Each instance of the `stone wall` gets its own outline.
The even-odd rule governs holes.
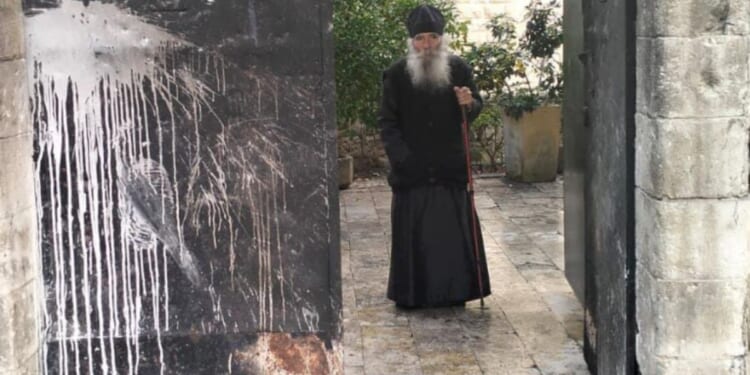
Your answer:
[[[748,119],[748,34],[750,30],[750,4],[745,0],[640,0],[638,4],[637,45],[636,202],[638,361],[643,374],[683,374],[687,373],[744,374],[747,367],[747,281],[750,256],[750,200],[748,196],[748,180],[750,169]]]
[[[461,19],[469,21],[468,37],[470,41],[480,42],[489,40],[491,36],[490,32],[486,29],[486,25],[489,20],[496,15],[503,13],[508,15],[519,22],[518,29],[520,35],[522,25],[521,21],[525,13],[526,1],[514,0],[453,0],[461,14]]]
[[[31,162],[31,136],[11,142],[17,162],[5,157],[24,172],[0,180],[16,182],[33,172],[38,183],[18,187],[32,202],[37,198],[41,271],[29,274],[43,282],[42,321],[42,344],[44,373],[201,374],[250,374],[273,373],[318,374],[340,373],[342,365],[338,204],[333,83],[332,2],[303,0],[176,2],[169,0],[23,0],[27,59],[19,79],[28,80],[29,92],[13,90],[12,99],[29,105],[23,122],[33,127],[33,166]]]
[[[20,1],[10,0],[0,0],[0,90],[0,188],[0,374],[37,374],[39,348],[37,315],[38,297],[38,264],[36,246],[36,209],[33,192],[34,188],[32,158],[32,135],[28,114],[26,62],[24,56],[23,18]]]

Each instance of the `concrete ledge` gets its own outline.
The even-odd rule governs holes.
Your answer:
[[[697,361],[720,359],[724,360],[746,355],[743,330],[745,296],[747,289],[745,280],[712,282],[704,281],[692,281],[678,282],[657,280],[646,271],[640,271],[636,274],[638,335],[636,343],[639,363],[651,363],[658,356]],[[648,371],[643,374],[654,374]]]
[[[718,35],[746,35],[750,33],[750,3],[746,0],[643,0],[638,2],[637,31],[637,36],[681,36]]]
[[[692,119],[651,119],[642,115],[636,115],[636,184],[653,196],[675,198],[714,198],[748,196],[748,177],[750,173],[750,155],[748,151],[750,140],[750,123],[746,118]]]
[[[657,200],[636,189],[636,256],[640,266],[646,269],[659,279],[676,281],[685,280],[744,280],[750,267],[750,199],[736,200]]]
[[[734,36],[723,36],[719,37],[703,37],[691,39],[679,38],[660,38],[656,39],[642,38],[637,39],[637,78],[636,91],[637,111],[650,117],[680,118],[743,117],[745,113],[746,99],[748,88],[748,43],[746,37]]]

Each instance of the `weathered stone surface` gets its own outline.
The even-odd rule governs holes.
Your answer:
[[[680,359],[652,357],[649,361],[639,361],[641,374],[666,375],[700,374],[745,375],[746,371],[745,359],[743,357],[728,359],[714,359],[702,360]]]
[[[232,368],[230,372],[237,371],[242,374],[271,373],[280,373],[294,375],[325,375],[342,374],[342,349],[338,344],[329,349],[323,341],[314,334],[297,335],[293,336],[286,333],[267,333],[261,335],[255,344],[235,350],[230,358]]]
[[[28,113],[28,95],[26,95],[27,80],[26,67],[26,61],[22,59],[9,61],[0,61],[0,77],[4,77],[1,85],[0,83],[0,139],[17,135],[31,132],[31,126]]]
[[[0,298],[5,299],[19,288],[37,280],[39,270],[37,253],[32,249],[36,249],[36,218],[34,209],[29,209],[22,211],[18,211],[13,215],[6,218],[0,218],[0,228],[4,228],[0,233]]]
[[[746,97],[748,89],[748,71],[747,67],[748,45],[746,38],[738,36],[715,36],[694,38],[661,38],[657,39],[641,38],[637,39],[637,109],[640,113],[654,117],[681,118],[740,117],[745,115]]]
[[[727,279],[740,280],[744,279],[750,266],[750,244],[748,240],[750,224],[750,200],[656,200],[637,189],[636,198],[636,248],[639,265],[645,268],[659,279],[670,280],[714,280]]]
[[[653,195],[660,197],[679,198],[713,198],[737,196],[744,196],[748,194],[748,177],[750,173],[750,155],[748,155],[748,144],[750,140],[749,124],[746,118],[686,119],[651,119],[642,115],[636,115],[636,185]]]
[[[518,119],[503,115],[503,130],[504,142],[503,151],[506,175],[517,181],[528,182],[544,182],[556,180],[560,141],[561,112],[559,106],[546,106],[524,114]]]
[[[581,348],[573,342],[569,342],[560,350],[555,352],[539,353],[532,356],[543,374],[566,374],[577,375],[588,374],[589,372],[585,362],[576,359],[583,356]]]
[[[637,21],[637,35],[642,36],[675,36],[722,35],[726,34],[747,35],[750,31],[750,3],[744,0],[649,0],[651,1],[639,1]]]
[[[0,332],[2,332],[2,339],[0,339],[0,373],[15,373],[38,373],[38,371],[32,372],[28,370],[35,370],[38,363],[37,359],[34,355],[39,348],[38,337],[39,328],[37,322],[38,313],[35,293],[39,287],[33,282],[28,282],[22,287],[17,288],[4,295],[0,299]]]
[[[637,272],[637,322],[638,326],[637,347],[638,359],[649,364],[655,356],[661,356],[687,360],[706,360],[727,359],[745,354],[743,327],[745,297],[747,290],[745,280],[727,281],[663,281],[655,279],[645,269]]]
[[[744,374],[747,349],[746,302],[748,293],[746,282],[750,263],[750,203],[748,196],[750,168],[748,117],[750,112],[748,50],[750,30],[750,3],[744,0],[638,0],[637,39],[636,193],[637,321],[638,325],[637,352],[641,372],[645,374]]]
[[[0,139],[0,157],[4,165],[0,169],[0,284],[0,372],[5,371],[16,374],[29,373],[38,373],[36,365],[38,361],[34,354],[39,349],[37,318],[38,297],[35,293],[39,290],[36,282],[39,270],[36,249],[36,220],[33,191],[30,136]]]
[[[535,227],[560,221],[561,211],[548,208],[561,202],[562,181],[544,185],[509,185],[505,180],[479,179],[475,195],[480,206],[479,214],[492,283],[503,286],[485,299],[486,309],[479,309],[479,301],[472,301],[463,308],[450,308],[415,310],[397,310],[385,296],[389,247],[373,246],[373,242],[388,243],[390,193],[380,193],[385,181],[356,181],[351,188],[342,193],[342,225],[348,232],[353,228],[368,236],[366,241],[353,234],[342,237],[344,291],[351,290],[354,295],[344,299],[345,320],[343,341],[345,370],[357,374],[431,374],[435,373],[500,374],[587,373],[579,341],[583,330],[576,318],[584,315],[563,277],[562,271],[538,249],[540,245],[562,248],[562,243],[546,232],[539,232]],[[533,257],[543,265],[537,267],[526,262],[512,263],[515,257],[523,258],[526,247],[534,248]],[[519,199],[520,194],[533,198]]]
[[[420,362],[423,373],[428,374],[448,373],[449,374],[474,374],[481,373],[481,369],[477,363],[473,353],[465,351],[429,351],[420,354]]]
[[[2,167],[0,167],[0,219],[10,217],[18,212],[34,207],[34,192],[32,150],[32,139],[31,134],[9,138],[0,138],[0,160],[2,160]]]
[[[344,374],[349,375],[366,375],[365,370],[363,366],[350,366],[345,364],[344,369]]]
[[[18,368],[12,369],[0,369],[0,375],[36,375],[40,374],[40,369],[38,364],[36,360],[30,360],[29,360]]]
[[[22,58],[25,50],[25,41],[23,31],[23,14],[21,10],[21,2],[15,1],[4,1],[0,3],[0,61],[16,59]]]
[[[39,271],[36,242],[36,216],[35,212],[31,137],[27,106],[28,98],[26,87],[26,66],[23,58],[25,43],[23,28],[23,15],[20,1],[0,0],[0,100],[0,179],[0,297],[0,374],[39,374],[37,353],[39,348],[39,327],[37,322],[39,301],[37,280]]]
[[[518,35],[525,25],[522,21],[525,11],[525,3],[517,0],[456,0],[454,2],[460,14],[460,19],[468,22],[468,36],[469,40],[478,42],[487,41],[492,38],[491,32],[486,27],[488,21],[494,16],[500,14],[505,14],[517,21]]]

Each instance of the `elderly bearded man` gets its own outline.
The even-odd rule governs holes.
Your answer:
[[[378,118],[382,140],[392,168],[388,179],[392,189],[392,242],[390,270],[387,295],[397,306],[406,308],[460,305],[490,294],[489,280],[481,235],[477,226],[479,260],[475,256],[471,224],[472,208],[467,190],[467,168],[461,128],[463,106],[470,121],[477,117],[483,103],[474,84],[470,67],[460,58],[449,52],[447,39],[443,34],[445,23],[440,10],[428,5],[421,5],[410,12],[407,21],[409,55],[395,63],[383,73],[383,94]]]

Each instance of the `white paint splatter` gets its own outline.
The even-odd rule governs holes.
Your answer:
[[[51,255],[52,299],[43,312],[49,332],[48,341],[57,344],[57,368],[45,368],[46,373],[65,374],[74,373],[138,373],[141,357],[140,339],[144,332],[156,333],[160,360],[164,371],[162,332],[180,328],[170,324],[170,291],[168,265],[175,264],[194,287],[209,292],[213,314],[210,318],[227,329],[221,296],[203,275],[196,255],[185,243],[185,225],[212,228],[214,248],[220,247],[215,235],[226,228],[229,234],[229,268],[234,289],[237,224],[233,204],[238,196],[249,203],[253,246],[247,250],[258,254],[258,290],[252,291],[259,309],[249,312],[261,331],[273,328],[275,305],[281,305],[281,315],[285,318],[284,271],[278,215],[286,209],[286,178],[278,142],[255,129],[249,129],[252,141],[228,152],[225,121],[213,110],[212,102],[227,89],[225,61],[206,52],[190,52],[186,64],[180,51],[195,47],[111,4],[92,3],[86,8],[78,1],[62,1],[61,6],[27,18],[28,48],[35,63],[30,78],[33,85],[32,109],[37,133],[37,194],[41,213],[39,223],[49,237],[39,241],[50,248],[43,250]],[[279,107],[277,82],[257,80],[257,121],[279,122]],[[217,147],[202,146],[200,134],[205,112],[221,126]],[[184,143],[183,137],[189,140],[188,158],[192,167],[188,177],[177,174],[177,143]],[[118,363],[116,339],[124,340],[126,348],[125,363]],[[240,183],[238,190],[230,191],[227,181],[229,170]],[[317,313],[304,318],[308,325],[317,326]],[[192,121],[192,133],[182,124],[177,119]],[[214,329],[204,321],[200,322],[205,332]]]

